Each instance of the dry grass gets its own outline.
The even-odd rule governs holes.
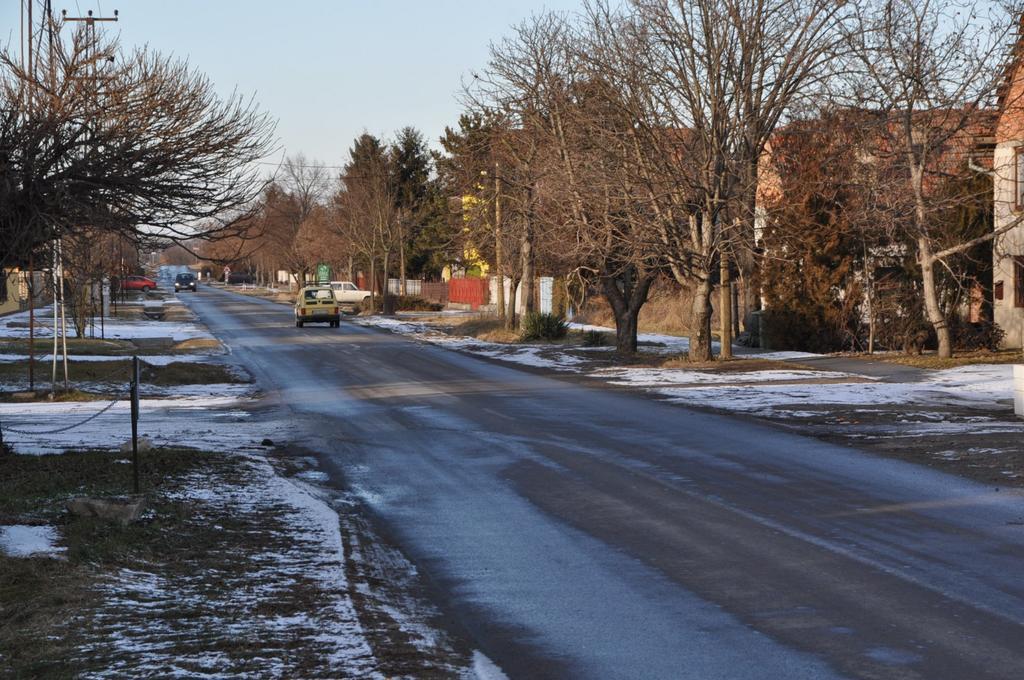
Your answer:
[[[202,350],[213,350],[221,348],[221,343],[217,340],[213,338],[192,338],[177,343],[172,346],[171,350],[175,352],[190,352]]]
[[[952,358],[948,359],[939,358],[934,351],[926,352],[920,355],[889,354],[857,355],[852,358],[880,361],[926,369],[943,369],[982,364],[1009,364],[1024,363],[1024,355],[1018,350],[1002,350],[997,352],[985,351],[964,352],[957,354]]]
[[[34,391],[12,392],[0,391],[0,403],[25,403],[43,401],[70,402],[109,400],[111,395],[103,393],[88,392],[72,388],[67,390],[58,389],[53,398],[50,398],[51,392],[43,389]]]
[[[144,383],[163,386],[246,382],[224,365],[195,362],[174,362],[158,366],[144,364],[144,357],[141,376]],[[113,383],[128,383],[131,378],[131,360],[126,358],[118,361],[69,361],[69,373],[75,382]],[[10,380],[27,379],[28,369],[28,361],[0,362],[0,379]]]
[[[689,324],[689,304],[676,287],[662,286],[652,291],[649,301],[642,307],[638,320],[638,332],[643,333],[654,333],[687,337],[692,333]],[[590,299],[575,320],[584,323],[615,328],[615,320],[610,308],[604,298],[595,297]]]
[[[514,343],[519,341],[519,335],[517,331],[511,331],[504,328],[501,320],[496,317],[481,316],[457,322],[447,328],[448,332],[453,335],[473,337],[487,342],[506,343]],[[436,318],[450,324],[451,320],[443,317]]]
[[[87,338],[78,338],[68,337],[67,342],[69,355],[110,355],[129,354],[136,350],[135,345],[126,340],[107,340]],[[0,353],[27,355],[29,350],[29,342],[27,338],[12,338],[0,342]],[[52,348],[52,338],[35,338],[35,351],[37,355],[47,354]]]
[[[165,353],[167,351],[157,348],[140,348],[129,340],[80,338],[68,337],[67,342],[69,356],[87,355],[116,356],[122,355],[127,356],[135,355],[144,356],[148,354]],[[191,338],[175,344],[169,350],[173,352],[188,353],[221,349],[220,342],[212,338]],[[12,338],[0,342],[0,354],[11,354],[28,355],[29,343],[27,338]],[[35,352],[37,356],[47,355],[52,349],[52,338],[37,338],[35,342]]]

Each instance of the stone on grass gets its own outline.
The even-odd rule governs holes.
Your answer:
[[[105,520],[117,522],[123,525],[136,521],[140,517],[145,505],[145,499],[141,496],[124,498],[98,498],[80,497],[69,500],[67,504],[67,509],[72,516],[83,517],[93,517]]]
[[[153,450],[152,441],[147,437],[143,436],[138,438],[138,452],[147,452]],[[132,442],[130,439],[120,446],[120,453],[125,454],[132,454]]]

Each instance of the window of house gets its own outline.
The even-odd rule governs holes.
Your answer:
[[[1016,211],[1024,211],[1024,146],[1015,148],[1014,177],[1014,205]]]
[[[994,300],[1000,301],[1004,299],[1004,285],[1003,281],[996,281],[994,284]]]
[[[1024,256],[1016,256],[1014,259],[1014,301],[1015,307],[1024,308]]]
[[[7,302],[8,298],[8,287],[7,272],[0,270],[0,303]]]

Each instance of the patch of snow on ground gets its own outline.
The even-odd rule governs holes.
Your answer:
[[[176,342],[199,338],[213,338],[210,334],[198,324],[188,322],[162,321],[143,319],[133,320],[109,319],[105,321],[103,333],[106,339],[126,339],[171,337]],[[0,317],[0,336],[15,338],[27,338],[29,334],[28,324],[29,320],[28,311]],[[36,337],[41,339],[53,336],[52,325],[45,325],[46,319],[37,314],[36,325]],[[69,338],[74,336],[73,330],[68,328]]]
[[[818,404],[868,405],[899,404],[952,405],[985,408],[1012,395],[1012,365],[978,365],[936,371],[923,381],[914,383],[893,383],[867,382],[828,384],[722,386],[715,388],[658,388],[657,391],[680,403],[692,403],[733,411],[768,414],[777,408],[799,404],[809,405]],[[651,381],[650,386],[657,388],[657,382]]]
[[[467,345],[466,349],[473,353],[498,359],[522,365],[563,370],[577,370],[575,365],[586,363],[581,359],[558,351],[552,352],[550,346],[544,345],[521,345],[511,346],[495,343],[488,343],[481,345]]]
[[[451,336],[440,332],[423,323],[414,323],[386,317],[370,316],[352,320],[360,325],[380,328],[452,349],[458,349],[479,355],[528,366],[566,370],[577,370],[573,367],[585,361],[559,351],[561,347],[544,344],[513,344],[489,342],[465,336]]]
[[[139,435],[148,437],[155,446],[186,447],[217,451],[257,445],[265,438],[283,438],[288,428],[286,423],[262,418],[256,423],[251,416],[225,416],[224,411],[235,412],[253,402],[233,396],[210,396],[208,392],[199,396],[168,399],[140,399]],[[108,401],[10,403],[0,404],[0,416],[4,429],[4,440],[20,454],[40,454],[59,453],[68,449],[116,449],[131,438],[130,402],[122,399],[101,415],[87,422],[83,422],[109,405]],[[48,432],[78,423],[83,423],[66,432],[54,433]],[[207,390],[212,386],[194,386],[198,389]]]
[[[6,525],[0,527],[0,551],[12,557],[23,557],[58,554],[66,549],[55,546],[59,536],[53,526]]]
[[[746,348],[734,348],[734,352],[738,358],[747,359],[756,359],[776,361],[781,361],[816,358],[819,358],[825,355],[806,352],[796,351],[762,351]]]
[[[773,370],[738,372],[712,372],[686,369],[662,368],[612,368],[596,370],[589,375],[606,379],[615,384],[643,386],[698,384],[730,384],[818,380],[838,380],[855,377],[848,373],[821,371],[795,370]]]
[[[508,680],[508,676],[492,661],[480,651],[474,650],[472,657],[472,667],[473,677],[477,680]]]

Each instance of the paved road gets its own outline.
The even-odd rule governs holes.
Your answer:
[[[1019,678],[1024,677],[1024,500],[1021,496],[740,420],[693,411],[620,391],[608,391],[548,378],[346,323],[340,329],[292,327],[289,308],[207,289],[185,298],[289,414],[297,440],[321,452],[325,466],[354,489],[431,582],[443,606],[466,636],[513,678]]]

